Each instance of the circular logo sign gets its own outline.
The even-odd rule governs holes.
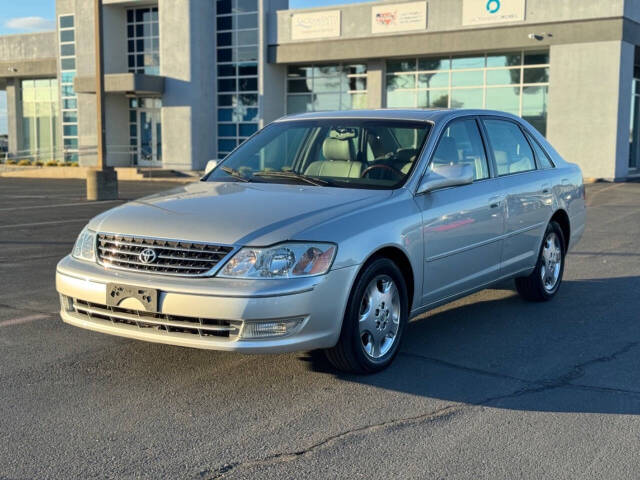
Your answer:
[[[153,263],[157,258],[157,256],[156,251],[150,248],[145,248],[139,255],[139,259],[141,263],[148,264]]]
[[[493,14],[499,11],[501,7],[501,5],[500,0],[489,0],[487,3],[486,8],[489,13]]]

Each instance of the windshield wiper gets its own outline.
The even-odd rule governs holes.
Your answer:
[[[249,182],[250,180],[239,172],[239,171],[227,166],[223,166],[219,168],[232,177],[244,182]]]
[[[332,185],[332,182],[327,180],[309,176],[292,171],[260,171],[253,174],[255,176],[259,176],[281,178],[296,179],[301,180],[310,184],[317,186],[323,186]]]

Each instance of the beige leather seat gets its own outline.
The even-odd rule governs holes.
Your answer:
[[[498,175],[505,175],[509,173],[509,159],[506,151],[498,150],[494,150],[494,155],[498,171]]]
[[[310,164],[305,171],[305,175],[318,176],[352,178],[360,178],[362,170],[362,163],[354,160],[355,156],[352,150],[351,143],[348,138],[345,139],[330,137],[324,140],[322,148],[325,160],[321,161],[316,161]]]

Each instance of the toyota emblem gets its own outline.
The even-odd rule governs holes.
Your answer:
[[[157,256],[156,251],[150,248],[145,248],[139,255],[139,260],[144,264],[148,264],[153,263],[157,258]]]

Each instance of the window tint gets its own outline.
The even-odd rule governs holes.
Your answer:
[[[546,152],[542,148],[536,140],[531,137],[528,133],[527,137],[530,143],[533,147],[538,164],[540,169],[547,169],[554,168],[554,166]]]
[[[483,144],[475,119],[466,119],[451,122],[440,139],[429,168],[433,171],[441,165],[467,164],[472,166],[474,171],[474,179],[477,180],[488,178],[489,174],[488,166]]]
[[[535,170],[535,166],[533,153],[529,144],[520,128],[514,123],[507,121],[489,119],[484,121],[492,151],[497,165],[498,175],[502,176],[531,170]]]

